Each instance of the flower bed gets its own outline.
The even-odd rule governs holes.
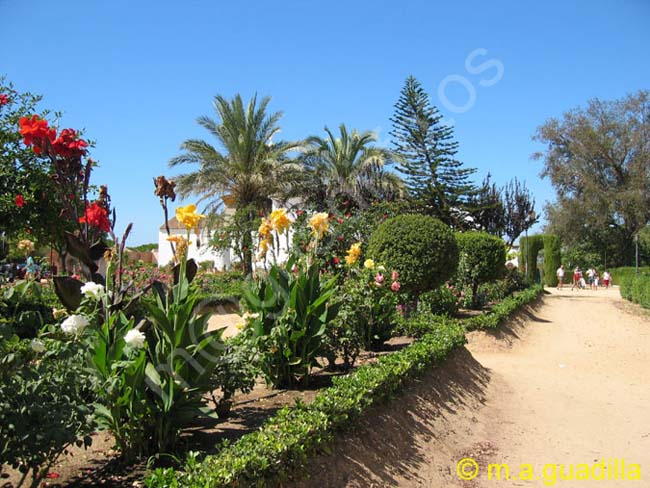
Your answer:
[[[169,468],[156,470],[144,481],[147,487],[238,486],[263,485],[266,480],[281,477],[287,471],[304,463],[311,452],[327,443],[338,429],[348,425],[375,404],[388,398],[401,389],[409,379],[419,376],[431,365],[443,360],[455,349],[465,344],[465,331],[481,328],[494,328],[517,309],[539,297],[542,292],[541,286],[534,286],[498,304],[481,322],[476,317],[463,321],[447,319],[437,321],[430,332],[403,350],[380,358],[377,363],[362,366],[351,375],[335,379],[333,386],[321,392],[310,405],[298,404],[291,409],[285,408],[272,418],[258,431],[244,436],[234,444],[226,444],[218,454],[209,456],[199,462],[196,453],[190,456],[182,472]]]

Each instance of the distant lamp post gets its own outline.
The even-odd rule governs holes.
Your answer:
[[[635,245],[635,274],[638,274],[639,270],[639,233],[638,230],[634,237]]]
[[[534,274],[529,273],[529,247],[530,247],[528,239],[528,228],[534,224],[536,217],[536,213],[532,210],[526,215],[525,230],[525,234],[526,250],[524,258],[524,263],[526,275],[531,277],[531,279],[534,278]]]

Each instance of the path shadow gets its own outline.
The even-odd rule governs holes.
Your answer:
[[[490,379],[490,372],[477,361],[466,348],[459,348],[439,367],[431,368],[420,380],[414,381],[398,395],[389,401],[371,409],[362,416],[353,430],[339,434],[327,450],[330,454],[322,453],[310,458],[309,465],[302,471],[295,472],[296,479],[283,483],[283,487],[296,487],[385,486],[396,485],[396,476],[416,479],[418,470],[425,464],[425,455],[415,441],[418,436],[437,439],[448,433],[435,431],[432,427],[437,418],[456,411],[460,408],[476,408],[485,402],[485,391]]]

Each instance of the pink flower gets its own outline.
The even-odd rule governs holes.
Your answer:
[[[393,292],[397,292],[399,291],[401,286],[399,282],[398,281],[394,281],[391,285],[391,289]]]
[[[397,281],[399,277],[399,273],[395,270],[393,270],[392,273],[391,278],[393,281]]]
[[[382,284],[384,280],[384,276],[380,273],[377,273],[375,276],[375,282],[379,285],[381,285]]]

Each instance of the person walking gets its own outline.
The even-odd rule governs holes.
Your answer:
[[[575,287],[581,288],[582,273],[580,268],[576,267],[574,270],[573,275],[573,280],[571,290],[572,292]]]
[[[608,289],[611,283],[611,275],[608,270],[605,270],[604,274],[603,275],[603,284],[606,289]]]
[[[564,266],[560,265],[556,272],[557,278],[558,280],[557,289],[560,290],[563,288],[563,283],[565,271],[564,270]]]

